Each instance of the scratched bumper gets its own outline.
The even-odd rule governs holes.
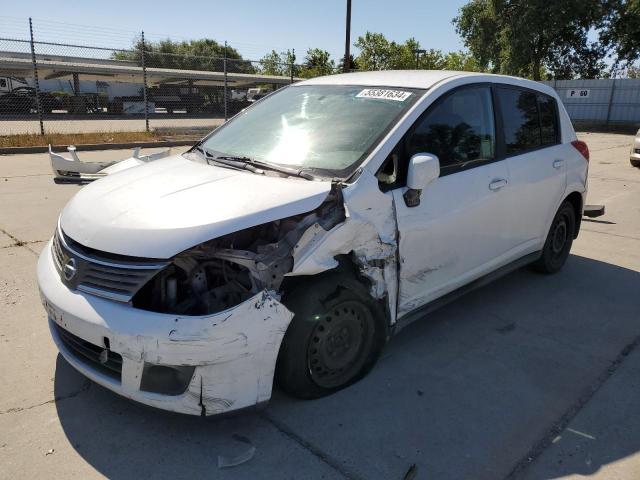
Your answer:
[[[51,324],[52,336],[62,355],[75,368],[90,379],[123,396],[150,406],[181,413],[199,415],[212,415],[248,407],[268,400],[271,395],[275,365],[280,344],[293,314],[267,292],[263,292],[232,308],[212,315],[200,316],[168,315],[136,309],[130,306],[68,289],[61,281],[54,266],[49,241],[39,258],[37,272],[41,298],[50,322],[54,322],[72,334],[94,345],[103,346],[107,337],[110,350],[122,356],[122,372],[119,380],[82,361],[67,348]],[[195,366],[194,374],[185,393],[178,395],[163,395],[140,390],[143,369],[145,364]]]

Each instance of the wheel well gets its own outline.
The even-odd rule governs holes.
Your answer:
[[[574,238],[577,238],[580,228],[582,217],[583,206],[582,203],[582,195],[578,192],[575,191],[567,196],[565,200],[571,203],[574,209],[575,216],[576,222],[576,227],[574,235]]]

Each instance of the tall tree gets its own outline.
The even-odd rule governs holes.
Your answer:
[[[359,67],[353,54],[349,54],[349,71],[355,71],[359,69]],[[341,58],[338,63],[337,68],[336,67],[337,72],[344,72],[344,58]]]
[[[363,70],[385,70],[391,68],[391,48],[390,43],[382,33],[375,33],[367,31],[364,36],[360,36],[353,45],[360,50],[360,54],[358,55],[356,60],[359,66]]]
[[[450,52],[443,56],[444,69],[459,71],[482,71],[482,70],[476,58],[468,52],[462,51],[455,52]]]
[[[268,75],[282,75],[285,70],[286,66],[282,60],[280,54],[273,49],[271,52],[262,57],[259,63],[259,70],[261,74]]]
[[[149,67],[194,70],[221,71],[223,67],[223,59],[225,55],[225,46],[211,39],[203,39],[177,42],[170,39],[166,39],[156,42],[145,42],[145,64]],[[253,70],[250,63],[242,60],[242,56],[233,48],[226,46],[227,68],[229,72],[252,72]],[[113,52],[112,59],[132,61],[139,64],[141,61],[142,43],[139,39],[134,45],[132,50]]]
[[[460,9],[460,14],[453,21],[457,31],[482,68],[495,72],[525,76],[539,81],[546,71],[562,73],[565,77],[587,74],[591,76],[602,73],[604,52],[599,46],[588,41],[588,34],[602,16],[602,0],[555,0],[551,2],[544,0],[472,0]]]
[[[329,52],[318,48],[311,49],[308,49],[299,75],[305,78],[310,78],[318,76],[334,74],[335,68],[335,62],[330,57]]]
[[[604,45],[612,50],[615,54],[617,58],[617,64],[625,64],[633,68],[632,63],[640,59],[640,0],[605,0],[605,9],[606,13],[601,24],[602,31],[600,37]]]
[[[271,52],[262,57],[259,63],[258,71],[264,75],[289,76],[293,73],[294,76],[298,76],[300,72],[300,67],[295,64],[296,59],[295,52],[291,50],[279,53],[273,50]]]

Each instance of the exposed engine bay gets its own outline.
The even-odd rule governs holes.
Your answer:
[[[326,232],[345,220],[345,210],[340,189],[335,187],[321,206],[312,212],[295,216],[256,226],[211,240],[176,255],[168,266],[137,292],[133,299],[133,307],[157,312],[187,315],[204,315],[216,313],[241,303],[261,291],[278,292],[286,274],[291,272],[294,263],[293,252],[299,240],[310,227],[316,225]]]

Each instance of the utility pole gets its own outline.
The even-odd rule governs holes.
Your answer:
[[[345,47],[345,54],[343,64],[343,71],[347,74],[350,70],[350,39],[351,17],[351,0],[347,0],[346,24]]]

